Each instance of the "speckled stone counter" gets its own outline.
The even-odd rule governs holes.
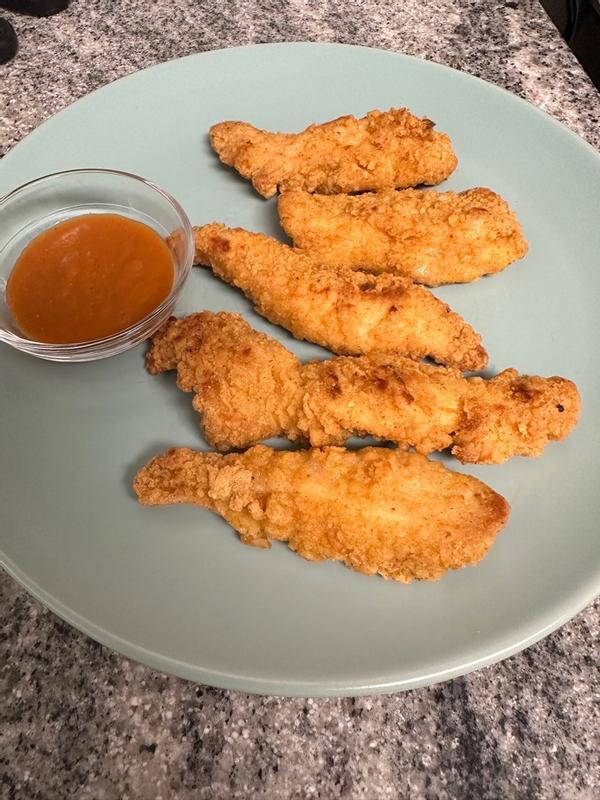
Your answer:
[[[599,738],[600,730],[598,651],[600,604],[594,605],[542,642],[496,666],[432,688],[376,698],[317,700],[261,698],[196,686],[126,660],[64,625],[6,576],[2,577],[0,794],[0,798],[124,800],[182,798],[409,798],[495,800],[559,798],[563,800],[591,800],[600,796]],[[96,87],[135,70],[196,51],[253,42],[292,40],[327,40],[382,47],[442,62],[498,83],[544,109],[600,147],[600,99],[537,2],[466,0],[367,0],[339,3],[311,0],[201,3],[188,0],[74,0],[68,13],[40,21],[8,14],[18,31],[21,49],[16,60],[0,69],[0,154],[46,118]]]

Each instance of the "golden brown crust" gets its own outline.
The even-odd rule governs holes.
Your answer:
[[[295,551],[308,560],[335,559],[360,572],[406,582],[416,579],[437,580],[445,571],[476,563],[485,555],[498,532],[505,526],[510,512],[508,503],[485,484],[467,475],[455,473],[419,454],[370,447],[355,452],[339,448],[290,452],[275,451],[260,445],[240,454],[222,456],[179,448],[153,459],[134,478],[134,488],[140,502],[146,505],[190,503],[214,510],[238,531],[244,543],[267,548],[273,540],[285,541]]]
[[[301,365],[297,358],[271,337],[253,330],[238,314],[200,312],[179,320],[171,319],[154,337],[146,360],[152,373],[177,368],[179,388],[196,392],[193,405],[202,416],[205,435],[209,443],[221,450],[246,447],[264,439],[283,434],[292,440],[308,441],[313,446],[342,444],[352,435],[372,435],[424,453],[449,448],[463,462],[500,463],[515,455],[538,456],[549,441],[565,438],[578,420],[580,401],[576,386],[566,379],[522,376],[510,369],[487,381],[480,378],[465,379],[457,369],[431,366],[391,354],[336,358]]]
[[[177,368],[177,385],[184,391],[195,391],[194,408],[201,414],[205,438],[213,446],[219,449],[241,448],[288,430],[294,434],[293,416],[298,404],[298,392],[301,387],[300,365],[296,357],[273,339],[252,329],[239,315],[222,312],[216,314],[206,311],[177,320],[172,317],[152,338],[146,361],[149,372],[155,374]]]
[[[507,369],[489,381],[476,377],[469,379],[469,391],[464,399],[462,423],[453,438],[452,453],[463,462],[480,463],[501,463],[514,455],[539,456],[548,442],[563,439],[572,431],[579,419],[581,401],[576,385],[569,380],[556,376],[547,378],[521,375],[514,369]]]
[[[324,268],[307,256],[265,235],[215,223],[195,229],[196,263],[209,266],[222,279],[237,286],[253,301],[258,312],[272,322],[288,329],[297,338],[315,342],[337,353],[353,354],[392,351],[415,358],[429,356],[437,362],[469,370],[482,369],[487,361],[487,354],[481,344],[481,337],[458,315],[426,289],[402,277],[387,274],[371,276],[345,268]]]
[[[231,121],[219,123],[211,127],[209,135],[211,145],[223,163],[233,167],[245,178],[251,180],[255,189],[267,199],[279,191],[296,189],[327,194],[412,186],[420,184],[436,184],[447,178],[456,167],[457,161],[449,137],[445,134],[434,131],[434,123],[427,119],[413,116],[407,109],[400,108],[382,112],[375,110],[360,119],[348,115],[319,125],[312,125],[300,133],[276,133],[260,130],[245,122]]]
[[[300,191],[286,192],[279,197],[278,208],[282,226],[297,246],[323,265],[348,267],[375,272],[392,272],[430,286],[473,281],[484,275],[500,271],[527,253],[527,244],[515,215],[504,200],[489,189],[475,188],[459,193],[408,189],[401,191],[387,190],[359,195],[322,196]]]

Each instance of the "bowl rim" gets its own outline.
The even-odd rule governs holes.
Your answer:
[[[25,189],[46,180],[76,174],[95,174],[112,175],[141,182],[162,196],[175,211],[180,219],[185,235],[186,254],[185,263],[180,273],[175,279],[169,293],[160,304],[139,321],[130,326],[107,337],[71,343],[48,343],[21,336],[5,330],[0,330],[0,340],[32,354],[44,354],[59,353],[67,355],[87,353],[101,347],[103,356],[113,346],[118,347],[131,338],[133,347],[139,340],[137,336],[167,311],[181,290],[191,271],[195,253],[193,229],[187,214],[175,197],[152,181],[137,174],[126,171],[107,168],[79,168],[49,173],[26,182],[0,197],[0,211],[6,202]],[[122,353],[122,347],[117,351]]]

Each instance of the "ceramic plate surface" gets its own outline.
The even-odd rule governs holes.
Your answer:
[[[599,351],[600,157],[592,148],[539,110],[487,83],[434,64],[377,50],[325,44],[277,44],[203,53],[136,73],[89,95],[42,125],[0,161],[0,195],[39,175],[70,168],[97,167],[121,169],[147,177],[177,196],[195,225],[215,220],[280,236],[274,201],[264,202],[244,180],[220,165],[207,143],[208,126],[223,119],[242,119],[271,130],[300,130],[310,122],[403,105],[434,120],[453,140],[460,166],[442,188],[490,187],[506,198],[518,214],[530,244],[529,256],[503,273],[472,284],[435,290],[483,334],[493,372],[511,366],[532,374],[568,376],[577,382],[584,400],[581,424],[565,442],[550,445],[541,459],[515,459],[502,466],[464,467],[447,458],[450,467],[476,475],[509,499],[513,509],[509,524],[481,565],[451,573],[438,582],[403,585],[357,574],[336,563],[309,564],[278,543],[269,551],[244,547],[227,524],[211,513],[191,507],[141,508],[130,490],[132,475],[148,458],[172,445],[205,448],[189,396],[177,390],[173,374],[151,377],[144,369],[145,346],[102,362],[70,365],[43,362],[0,345],[0,530],[3,564],[27,589],[59,615],[99,641],[156,668],[212,685],[266,693],[298,695],[356,694],[415,687],[455,676],[510,655],[554,630],[594,598],[600,584]],[[205,308],[241,312],[252,325],[275,336],[304,359],[326,355],[321,349],[296,341],[255,314],[242,295],[199,269],[190,276],[177,311],[182,314]]]

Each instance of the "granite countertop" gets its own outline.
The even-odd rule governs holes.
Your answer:
[[[409,798],[498,800],[507,798],[591,800],[600,796],[598,672],[599,602],[542,642],[494,667],[426,689],[382,697],[316,700],[263,698],[199,686],[161,674],[119,656],[62,623],[3,573],[0,577],[2,599],[0,797],[40,800],[69,797],[108,800],[185,798]],[[536,0],[407,0],[350,0],[342,4],[314,0],[217,2],[202,4],[188,0],[113,0],[74,0],[66,13],[41,21],[6,13],[19,32],[19,57],[0,69],[0,150],[2,154],[51,114],[99,86],[134,70],[201,50],[257,42],[289,40],[324,40],[377,46],[439,61],[498,83],[554,115],[594,145],[600,147],[600,98]]]

